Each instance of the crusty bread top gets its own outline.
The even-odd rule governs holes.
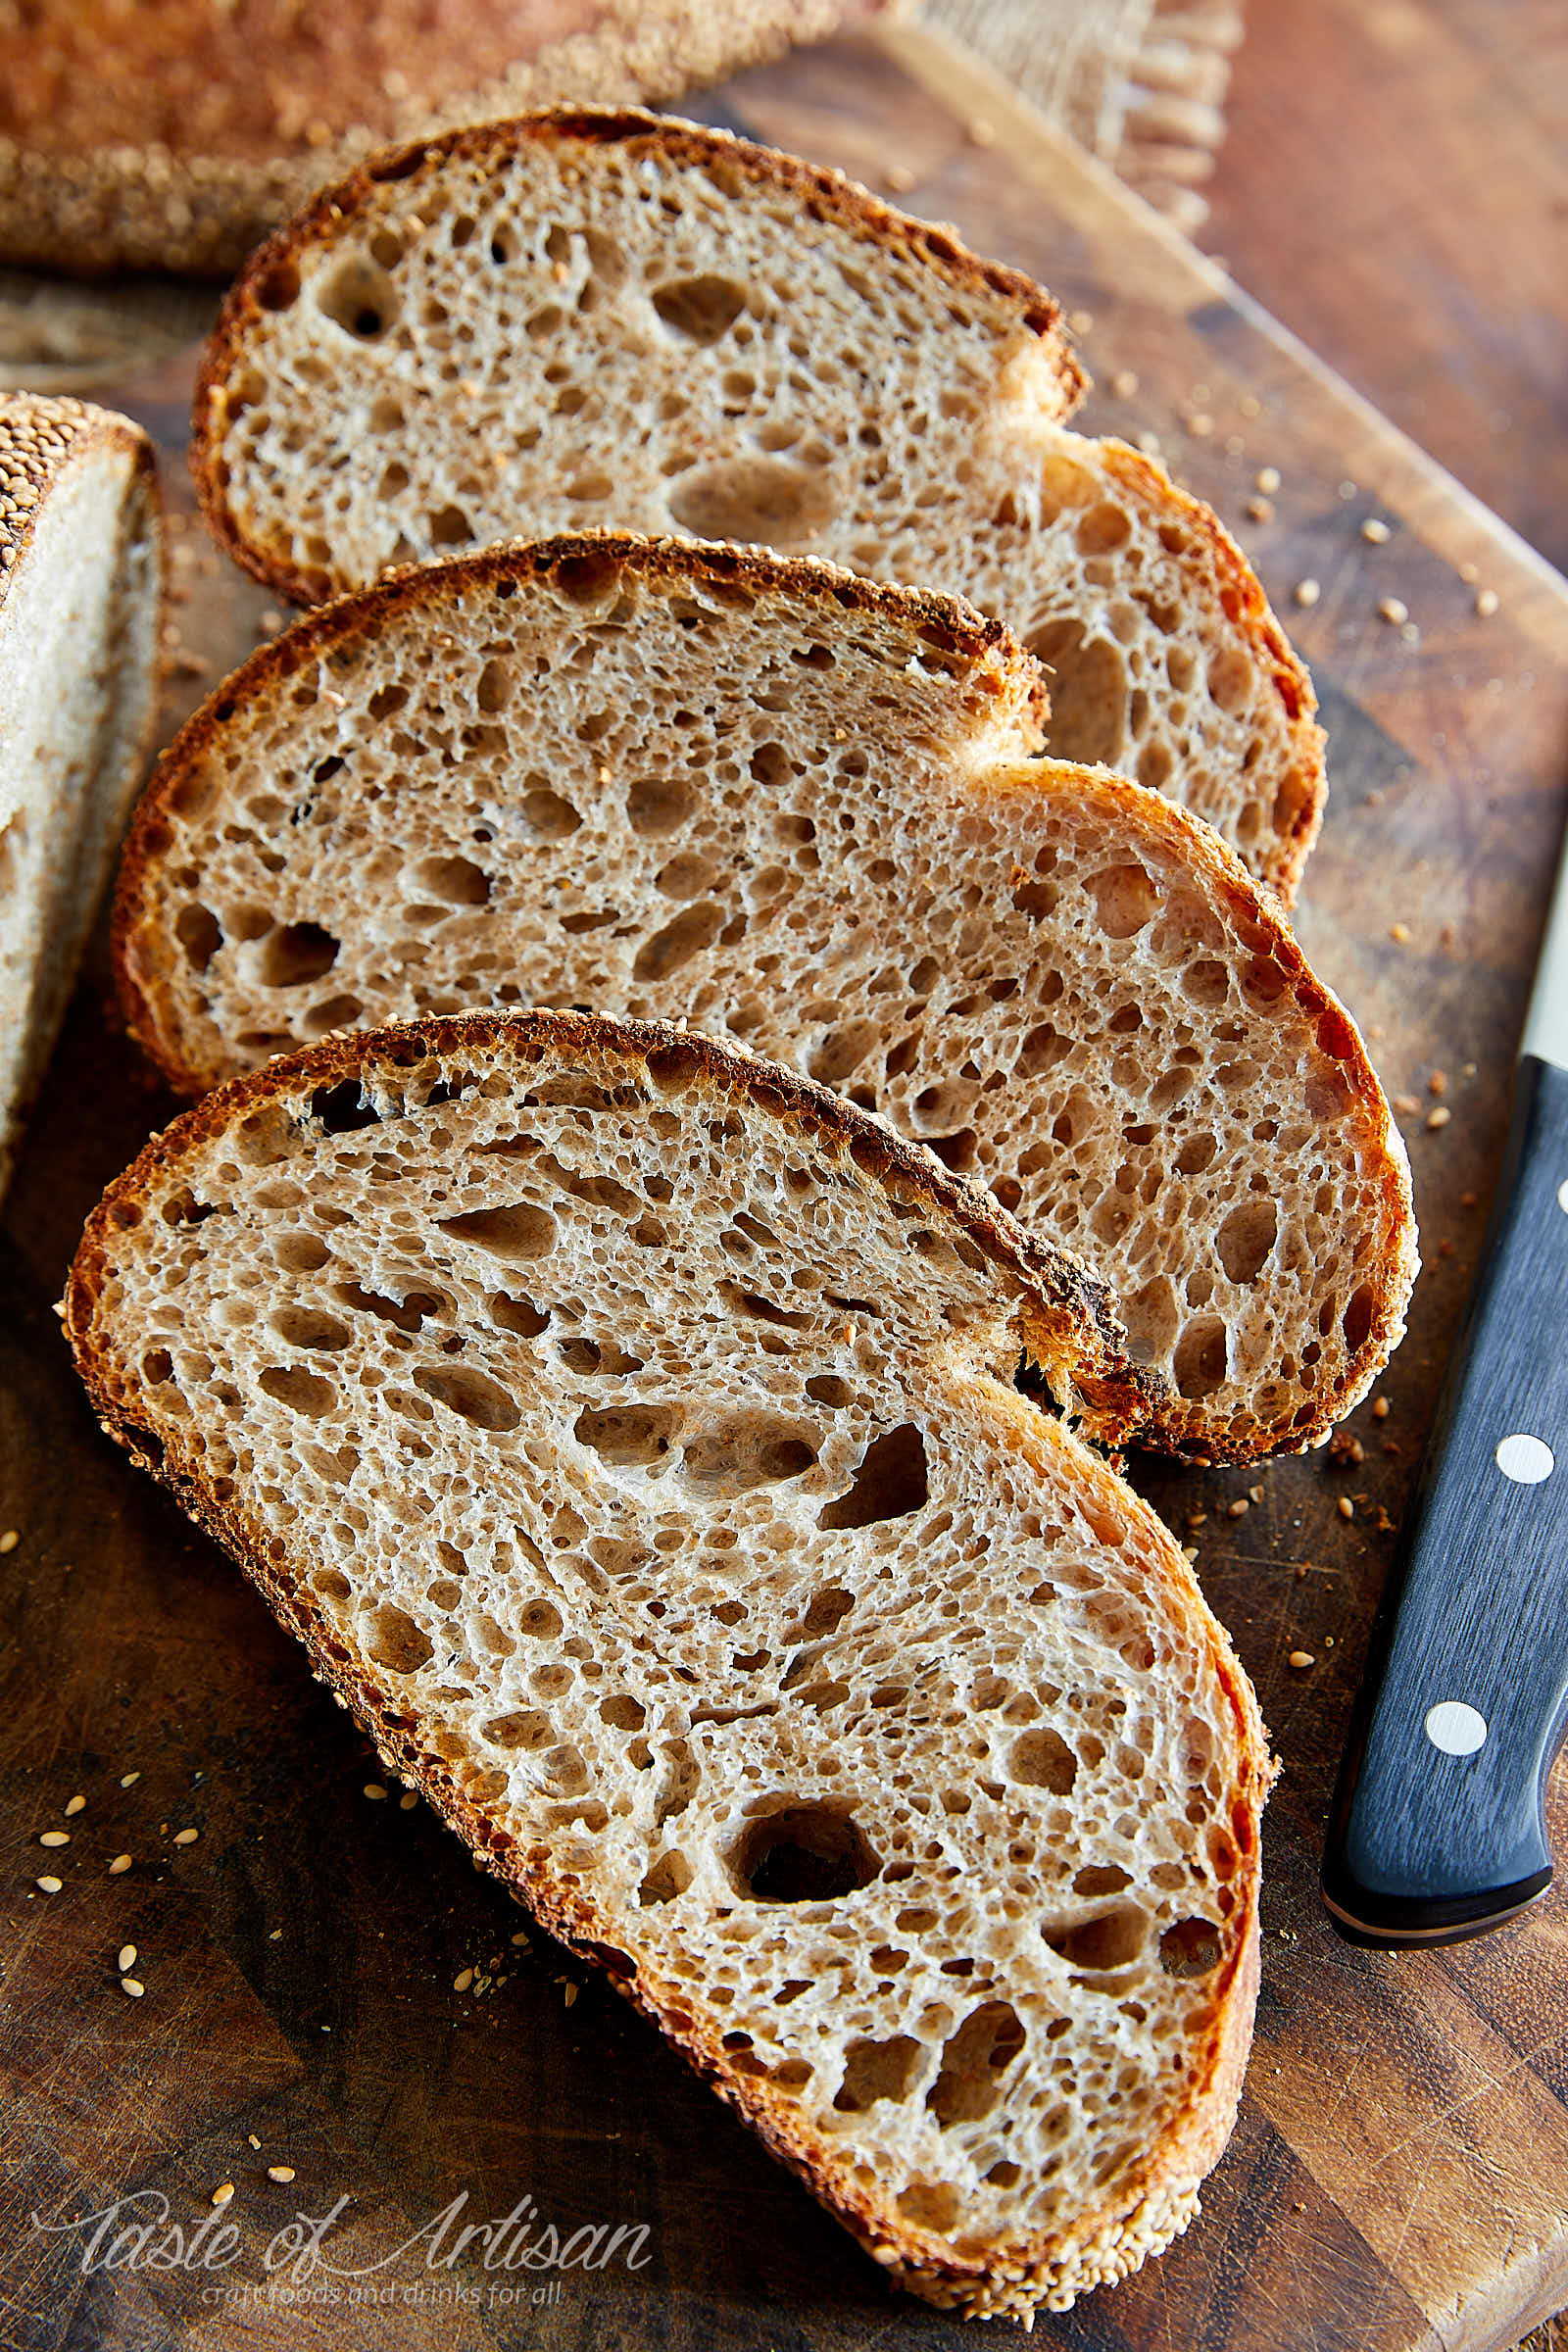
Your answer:
[[[67,1293],[67,1332],[105,1422],[240,1558],[388,1754],[547,1922],[608,1970],[903,2284],[966,2314],[1023,2316],[1125,2273],[1185,2224],[1233,2118],[1255,1986],[1258,1815],[1270,1770],[1251,1691],[1174,1543],[1135,1495],[1009,1383],[1016,1350],[1058,1312],[1006,1222],[823,1091],[692,1035],[576,1015],[466,1015],[328,1042],[212,1095],[149,1147],[91,1218]],[[763,1875],[777,1856],[826,1874],[790,1885]]]
[[[393,576],[304,620],[221,687],[167,755],[126,847],[115,945],[129,1024],[176,1086],[195,1092],[324,1030],[485,1003],[562,1004],[694,1020],[836,1085],[984,1183],[1030,1227],[1085,1257],[1113,1285],[1134,1353],[1162,1384],[1142,1437],[1213,1459],[1315,1444],[1367,1386],[1398,1337],[1416,1259],[1403,1151],[1354,1027],[1305,964],[1280,913],[1206,826],[1120,778],[1028,759],[1038,742],[1040,673],[1001,627],[950,601],[878,586],[803,559],[606,535],[505,550]]]

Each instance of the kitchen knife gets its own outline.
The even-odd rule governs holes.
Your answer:
[[[1559,872],[1521,1046],[1509,1142],[1493,1216],[1377,1623],[1330,1816],[1322,1879],[1326,1908],[1348,1940],[1381,1947],[1450,1942],[1499,1925],[1541,1898],[1553,1876],[1544,1824],[1544,1788],[1568,1709],[1568,855]]]

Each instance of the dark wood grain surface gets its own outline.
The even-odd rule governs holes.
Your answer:
[[[622,2005],[524,1922],[423,1809],[381,1796],[374,1759],[245,1585],[98,1434],[72,1377],[51,1309],[86,1208],[169,1106],[147,1088],[103,1010],[101,973],[80,991],[0,1230],[0,1526],[19,1538],[0,1560],[6,1644],[0,1692],[0,2343],[17,2347],[432,2346],[928,2348],[957,2344],[961,2327],[901,2297]],[[1568,1906],[1554,1893],[1531,1920],[1451,1951],[1381,1957],[1337,1942],[1315,1895],[1321,1825],[1371,1615],[1461,1303],[1505,1136],[1511,1061],[1562,824],[1568,723],[1568,592],[1541,562],[1203,264],[1014,109],[1006,93],[916,33],[891,31],[745,76],[704,111],[877,183],[912,172],[906,202],[1050,282],[1075,314],[1099,384],[1086,424],[1147,435],[1242,536],[1313,666],[1329,730],[1333,799],[1297,919],[1309,954],[1361,1017],[1409,1139],[1427,1262],[1402,1351],[1337,1449],[1246,1474],[1137,1473],[1187,1542],[1258,1687],[1286,1771],[1267,1816],[1264,1984],[1242,2121],[1191,2231],[1158,2264],[1036,2331],[1078,2352],[1406,2352],[1438,2346],[1496,2352],[1568,2295]],[[267,623],[267,606],[201,540],[179,466],[188,362],[122,392],[166,446],[179,591],[169,725]],[[423,2262],[434,2219],[466,2191],[467,2222],[507,2216],[524,2195],[559,2226],[646,2224],[647,2267],[561,2276],[558,2302],[531,2303],[537,2276]],[[82,2269],[83,2233],[57,2226],[135,2193],[191,2231],[228,2181],[233,2259],[223,2267]],[[344,2200],[327,2244],[336,2273],[385,2263],[370,2278],[319,2278],[269,2302],[265,2258],[296,2212],[319,2218]],[[144,1998],[122,1993],[116,1955],[130,1942]]]

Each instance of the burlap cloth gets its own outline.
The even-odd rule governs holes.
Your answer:
[[[1241,0],[905,0],[908,9],[994,66],[1055,125],[1066,130],[1190,232],[1205,216],[1201,187],[1221,136],[1230,54],[1242,35]],[[13,270],[0,270],[0,387],[85,393],[155,365],[206,331],[217,304],[212,288],[137,276],[95,285],[74,284]]]

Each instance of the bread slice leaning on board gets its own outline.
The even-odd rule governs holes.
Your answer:
[[[0,1196],[9,1182],[26,1116],[64,1014],[84,944],[149,753],[156,714],[163,573],[161,511],[151,443],[128,418],[74,401],[16,393],[0,397]]]
[[[1311,688],[1246,562],[1213,514],[1134,450],[1064,429],[1085,383],[1050,296],[1026,277],[971,256],[950,232],[902,216],[840,175],[716,132],[640,113],[554,111],[389,152],[324,193],[256,254],[227,300],[197,384],[191,457],[210,524],[240,561],[286,597],[314,603],[410,560],[592,525],[770,544],[924,589],[951,590],[1008,622],[1053,669],[1049,748],[1059,757],[1112,765],[1183,802],[1217,827],[1256,874],[1289,899],[1319,825],[1325,785]]]
[[[67,1291],[67,1333],[104,1425],[236,1556],[384,1752],[550,1928],[603,1967],[903,2286],[966,2315],[1026,2317],[1135,2268],[1186,2225],[1234,2120],[1256,1988],[1258,1820],[1271,1770],[1251,1690],[1172,1539],[1131,1490],[1012,1384],[1020,1352],[1093,1388],[1101,1352],[1092,1284],[975,1191],[824,1090],[693,1035],[571,1014],[470,1014],[329,1041],[212,1094],[149,1146],[90,1219]]]
[[[1198,819],[1122,778],[1039,760],[1043,673],[1001,625],[960,605],[760,552],[591,536],[409,570],[302,621],[223,685],[167,752],[126,844],[116,912],[117,953],[129,1026],[175,1085],[193,1093],[328,1030],[483,1004],[564,1004],[695,1022],[837,1087],[984,1184],[1038,1236],[1077,1250],[1108,1283],[1145,1387],[1140,1441],[1219,1461],[1316,1443],[1366,1390],[1397,1339],[1417,1259],[1403,1149],[1352,1023],[1307,967],[1275,902]]]

